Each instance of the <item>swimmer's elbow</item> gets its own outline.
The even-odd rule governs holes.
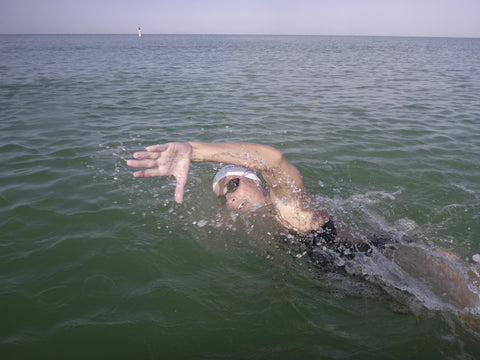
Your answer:
[[[267,161],[265,162],[267,167],[268,168],[264,170],[268,170],[274,168],[278,168],[282,167],[282,166],[286,160],[283,155],[282,152],[270,146],[265,146],[263,153]]]
[[[281,151],[267,145],[264,149],[264,155],[266,158],[264,171],[271,174],[272,178],[271,180],[277,182],[282,179],[288,178],[293,181],[299,186],[303,187],[303,181],[299,172],[296,167],[289,162],[283,155]]]

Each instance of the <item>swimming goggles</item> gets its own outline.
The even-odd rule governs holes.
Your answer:
[[[225,194],[224,193],[224,197],[226,194],[235,192],[238,188],[240,183],[240,178],[233,178],[235,179],[231,179],[227,184],[227,190]]]
[[[223,196],[226,196],[227,194],[235,192],[238,188],[240,183],[240,180],[248,175],[252,171],[245,171],[244,174],[237,178],[234,178],[230,180],[227,184],[227,190]]]

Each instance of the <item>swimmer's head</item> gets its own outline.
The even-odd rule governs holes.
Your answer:
[[[268,194],[263,186],[262,182],[253,170],[247,169],[242,167],[231,165],[227,165],[220,170],[216,175],[213,181],[213,190],[219,198],[223,196],[226,198],[226,207],[232,210],[248,211],[253,210],[266,204],[269,199]]]
[[[213,181],[213,191],[217,193],[216,188],[220,181],[225,178],[231,176],[235,176],[239,178],[248,178],[256,181],[261,183],[261,181],[253,170],[233,165],[227,165],[218,171]]]

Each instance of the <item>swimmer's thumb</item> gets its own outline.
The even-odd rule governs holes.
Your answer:
[[[183,191],[179,192],[181,191],[176,190],[175,195],[175,201],[180,204],[183,202]]]
[[[175,201],[180,204],[183,202],[184,192],[186,181],[184,181],[177,179],[176,187],[175,192]]]

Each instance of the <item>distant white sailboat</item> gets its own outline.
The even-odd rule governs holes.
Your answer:
[[[138,36],[140,40],[142,36],[141,32],[141,28],[139,27],[138,27]]]

